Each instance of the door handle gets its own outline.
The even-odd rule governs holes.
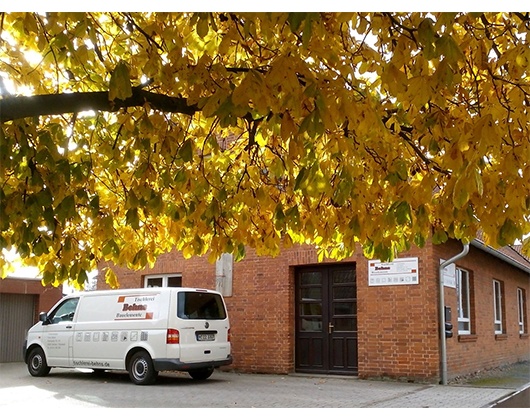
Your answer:
[[[66,329],[71,329],[72,327],[73,326],[70,325],[66,326]]]
[[[328,333],[331,334],[333,333],[333,329],[334,327],[332,323],[330,322],[329,321],[328,328]]]

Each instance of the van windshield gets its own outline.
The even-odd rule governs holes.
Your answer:
[[[217,320],[226,318],[226,314],[224,305],[222,299],[219,295],[205,292],[178,292],[178,310],[177,317],[184,319],[196,319]]]

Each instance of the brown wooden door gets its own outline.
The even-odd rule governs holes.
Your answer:
[[[334,265],[328,266],[303,267],[297,270],[296,279],[296,344],[295,361],[296,371],[310,373],[324,373],[349,374],[354,375],[358,373],[357,334],[357,303],[355,265]]]

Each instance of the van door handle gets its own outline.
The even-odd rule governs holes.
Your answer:
[[[71,329],[72,327],[72,325],[68,325],[67,324],[66,329]]]

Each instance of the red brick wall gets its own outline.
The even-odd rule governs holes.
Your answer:
[[[399,257],[416,256],[419,260],[419,284],[398,286],[368,286],[368,261],[359,254],[343,262],[356,262],[358,291],[359,377],[379,377],[436,382],[440,379],[438,316],[438,270],[440,258],[448,259],[462,251],[462,245],[454,241],[442,246],[414,249]],[[233,264],[233,295],[225,298],[230,315],[234,363],[230,368],[249,372],[288,373],[294,371],[295,321],[294,294],[296,266],[318,264],[317,253],[311,247],[295,247],[285,250],[276,258],[258,256],[250,249],[243,261]],[[449,377],[522,359],[529,359],[527,337],[520,338],[517,332],[517,309],[514,302],[516,285],[526,289],[526,297],[530,296],[528,276],[491,256],[471,247],[471,253],[456,264],[472,271],[476,290],[478,329],[480,337],[474,342],[460,342],[456,336],[447,341]],[[183,286],[215,288],[215,267],[202,256],[185,260],[178,252],[159,257],[155,268],[139,272],[116,269],[121,287],[143,287],[143,276],[147,274],[182,273]],[[492,276],[505,282],[508,333],[505,340],[494,340],[493,325]],[[453,320],[456,328],[456,291],[445,287],[445,303],[453,308]],[[98,289],[105,288],[100,270]]]
[[[439,369],[438,327],[436,306],[437,296],[436,274],[430,253],[431,247],[400,254],[400,257],[418,257],[419,271],[419,285],[368,286],[368,269],[367,262],[361,260],[357,269],[359,307],[358,311],[359,327],[359,377],[388,377],[396,379],[406,378],[410,380],[428,381],[437,378]]]
[[[215,289],[215,265],[209,264],[206,257],[194,257],[186,260],[180,253],[168,253],[162,255],[158,258],[154,268],[148,268],[137,272],[106,263],[100,265],[98,272],[97,283],[97,289],[100,290],[110,289],[109,285],[105,283],[104,277],[106,267],[112,267],[118,278],[120,288],[140,288],[144,287],[144,277],[148,275],[165,274],[182,274],[182,286],[187,287],[195,287]]]
[[[233,346],[235,363],[234,368],[252,372],[286,373],[294,370],[294,324],[295,320],[294,299],[294,269],[289,268],[289,263],[293,263],[291,253],[287,252],[276,258],[264,257],[258,257],[249,249],[247,257],[242,261],[234,265],[233,276],[233,296],[227,299],[231,316]],[[311,258],[306,251],[299,250],[300,258]]]

